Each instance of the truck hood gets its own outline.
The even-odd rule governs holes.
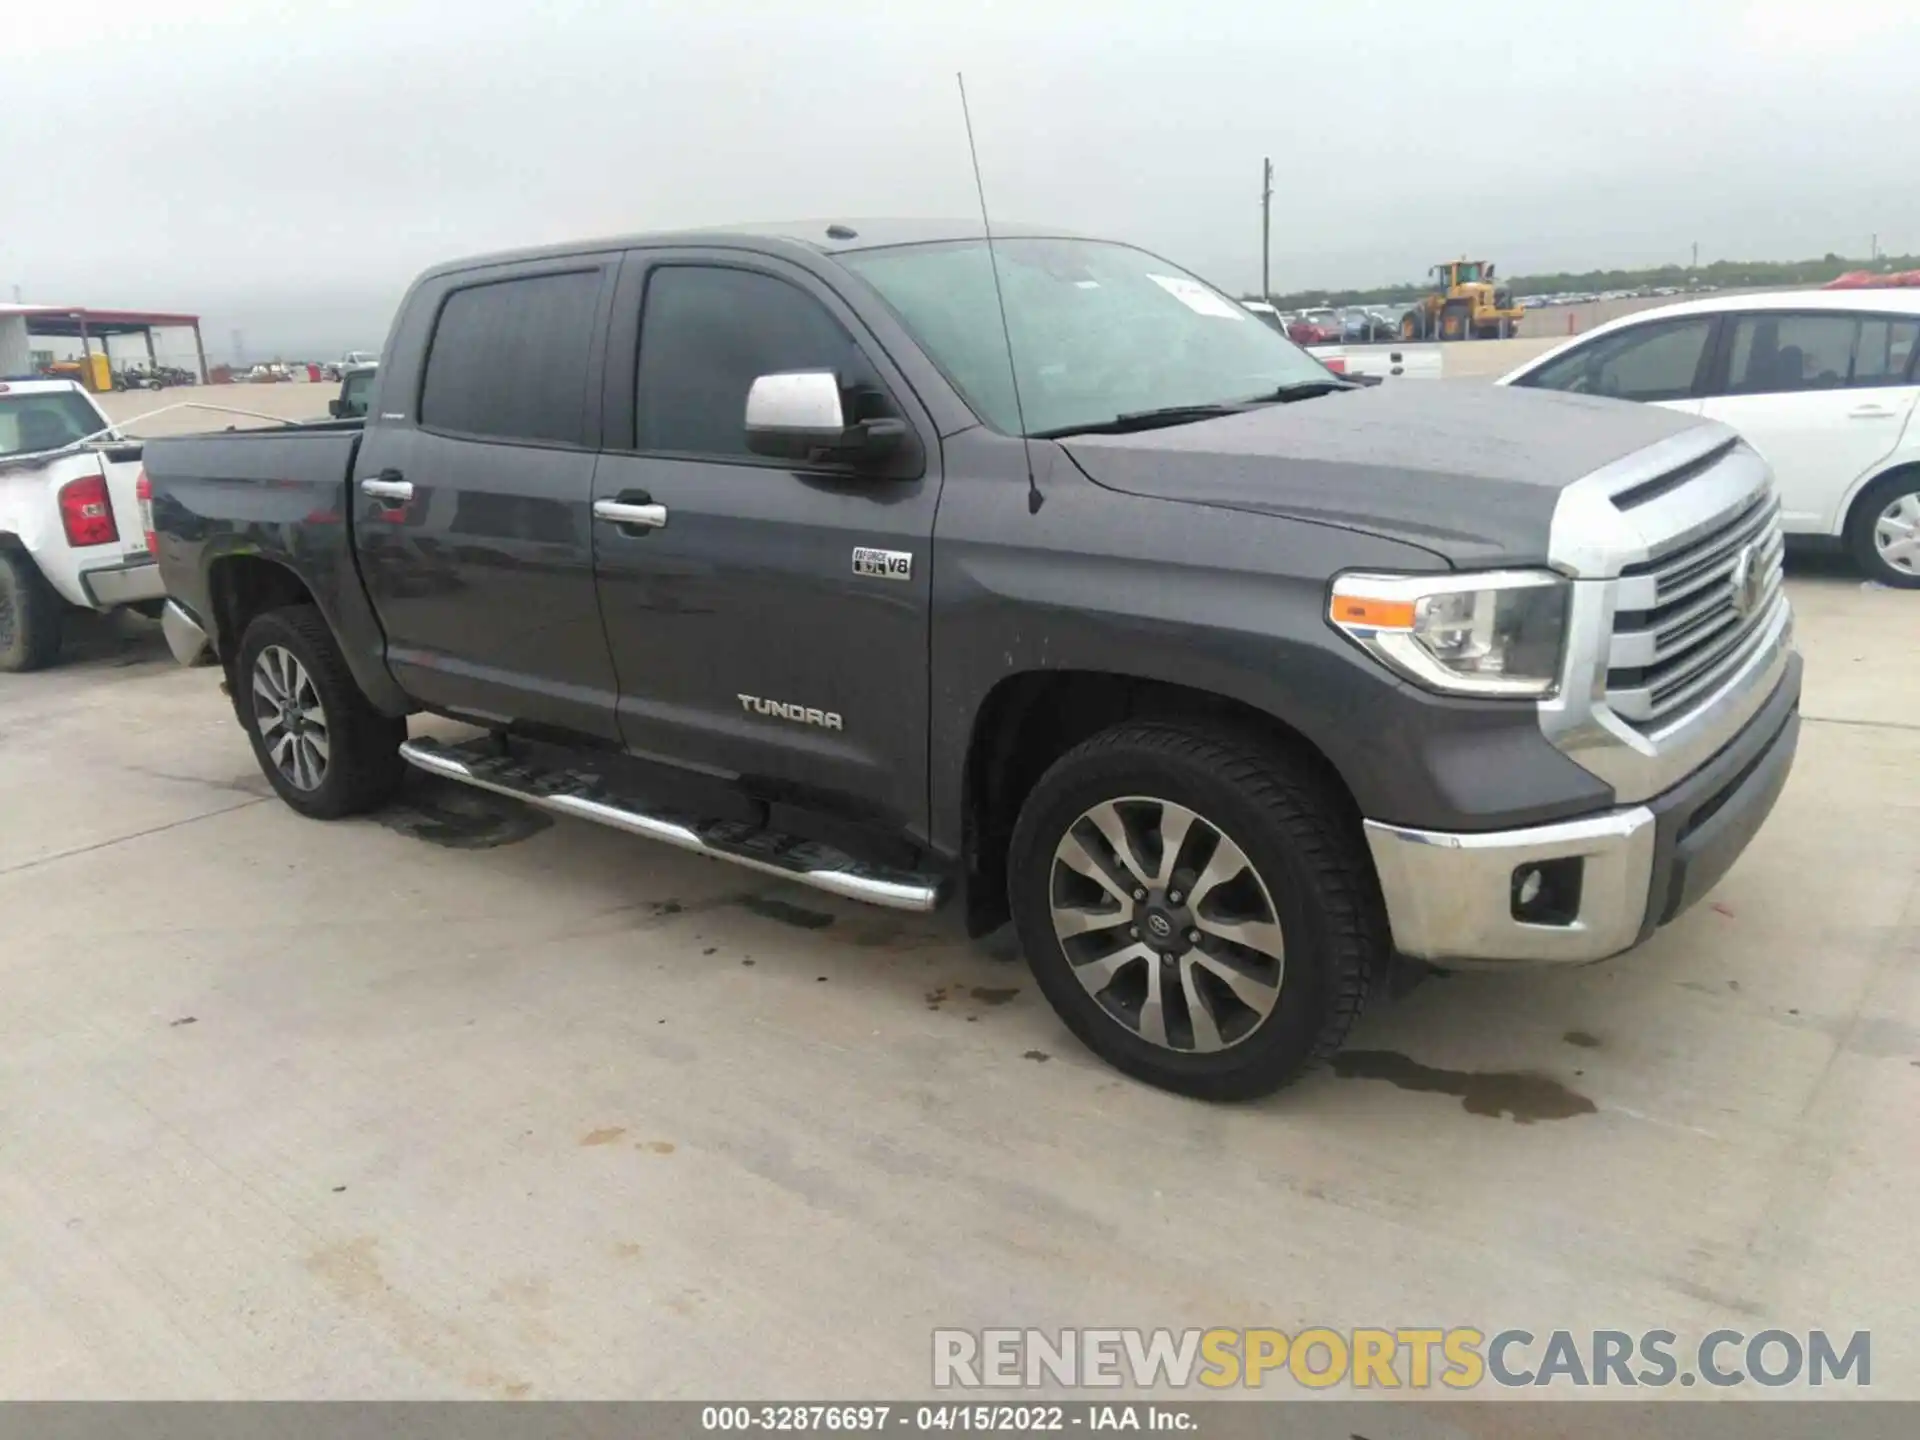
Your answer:
[[[1072,436],[1059,442],[1089,478],[1101,486],[1133,495],[1286,517],[1352,529],[1424,547],[1460,567],[1544,563],[1554,509],[1562,488],[1608,464],[1706,422],[1659,407],[1548,392],[1444,381],[1423,384],[1395,383],[1270,406],[1216,419],[1127,435]]]

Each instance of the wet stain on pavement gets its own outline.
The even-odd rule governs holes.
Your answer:
[[[1577,1029],[1567,1031],[1563,1036],[1564,1043],[1582,1048],[1598,1048],[1601,1044],[1600,1038],[1586,1031]]]
[[[996,1007],[1006,1004],[1020,993],[1019,987],[994,987],[978,986],[968,987],[956,981],[928,989],[923,996],[927,1010],[938,1012],[946,1004],[970,999],[981,1006]],[[979,1018],[978,1012],[965,1016],[968,1023],[976,1023]]]
[[[654,1140],[637,1143],[635,1149],[658,1155],[666,1155],[674,1153],[677,1146],[672,1142],[661,1140]]]
[[[394,832],[448,848],[467,850],[494,848],[523,841],[551,827],[552,817],[508,797],[423,775],[410,778],[401,799],[374,817],[383,825]]]
[[[169,1021],[169,1028],[178,1028],[197,1024],[197,1016],[188,1015]]]
[[[809,909],[772,897],[749,895],[738,901],[742,907],[757,915],[799,928],[813,930],[826,928],[834,923],[834,916],[828,913]]]
[[[1551,1076],[1528,1071],[1490,1072],[1459,1071],[1427,1066],[1393,1051],[1350,1051],[1335,1055],[1330,1063],[1335,1074],[1343,1078],[1382,1080],[1408,1091],[1450,1095],[1460,1099],[1467,1113],[1494,1118],[1509,1116],[1519,1125],[1598,1112],[1595,1103]]]
[[[594,1147],[613,1143],[626,1134],[625,1127],[605,1127],[590,1131],[577,1142],[582,1147]]]
[[[1031,1049],[1023,1053],[1024,1058],[1040,1063],[1045,1063],[1051,1059],[1050,1053],[1035,1049]]]

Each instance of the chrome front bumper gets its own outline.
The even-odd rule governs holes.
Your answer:
[[[1512,830],[1460,833],[1416,829],[1369,820],[1364,826],[1397,949],[1412,958],[1455,964],[1553,964],[1597,961],[1630,948],[1704,896],[1738,858],[1771,811],[1791,769],[1798,738],[1801,662],[1791,655],[1773,688],[1735,738],[1678,784],[1645,802],[1565,822]],[[1535,902],[1528,903],[1528,886],[1537,883]]]
[[[1576,821],[1517,830],[1481,833],[1453,833],[1404,828],[1367,820],[1365,830],[1388,909],[1396,949],[1408,956],[1438,962],[1577,963],[1601,959],[1629,948],[1639,937],[1651,884],[1657,818],[1648,807],[1638,806]],[[1515,918],[1516,872],[1562,858],[1583,860],[1578,908],[1568,924],[1529,924]]]
[[[177,662],[190,666],[198,663],[210,653],[210,641],[203,629],[176,601],[169,600],[163,608],[161,619],[162,631],[170,650]]]

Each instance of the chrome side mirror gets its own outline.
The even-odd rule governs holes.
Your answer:
[[[854,463],[896,450],[906,436],[906,425],[898,419],[879,419],[847,424],[839,379],[832,371],[814,370],[761,375],[754,380],[748,392],[744,419],[747,448],[753,453],[779,459]]]

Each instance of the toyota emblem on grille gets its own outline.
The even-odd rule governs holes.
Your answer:
[[[1759,562],[1761,547],[1758,541],[1743,548],[1736,557],[1730,572],[1731,600],[1734,611],[1741,618],[1749,618],[1759,605],[1765,584],[1765,573]]]

